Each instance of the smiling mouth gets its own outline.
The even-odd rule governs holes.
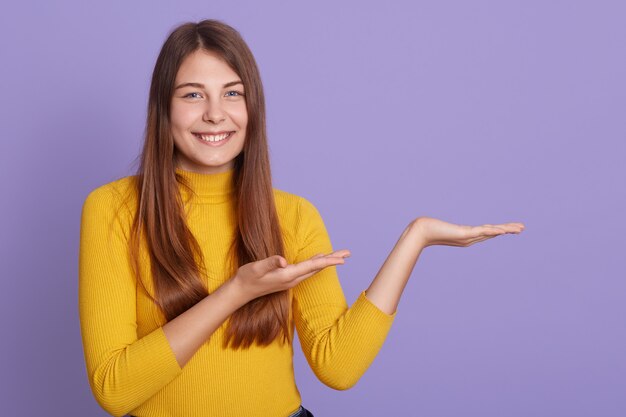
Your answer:
[[[231,132],[215,135],[202,134],[196,133],[192,133],[193,135],[202,140],[206,142],[220,142],[229,138],[234,132],[235,131],[231,131]]]

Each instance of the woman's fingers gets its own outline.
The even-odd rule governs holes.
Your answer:
[[[513,233],[518,234],[525,229],[524,223],[514,222],[494,225],[490,224],[485,224],[481,226],[476,226],[460,225],[443,221],[432,217],[423,216],[416,219],[410,226],[417,229],[421,235],[421,242],[426,246],[436,245],[467,246],[478,240],[476,239],[490,238],[507,233]]]
[[[341,250],[328,255],[318,254],[306,260],[295,264],[289,265],[286,269],[285,273],[292,278],[293,282],[297,283],[311,276],[325,268],[332,266],[343,264],[345,263],[344,256],[333,256]],[[343,252],[342,255],[347,256]]]
[[[329,255],[318,257],[313,259],[309,259],[296,264],[292,265],[294,273],[300,275],[314,271],[317,271],[327,267],[345,263],[344,257],[333,256]]]
[[[483,225],[485,226],[480,226],[473,229],[474,235],[475,237],[480,236],[495,236],[506,233],[506,231],[502,228],[490,225]]]
[[[312,276],[319,271],[313,271],[295,278],[293,282],[294,286],[298,284],[300,282]]]
[[[290,287],[311,276],[325,268],[346,263],[344,258],[351,256],[350,251],[344,249],[327,254],[319,253],[308,259],[295,264],[288,264],[286,260],[282,257],[277,255],[265,259],[264,262],[260,262],[258,268],[255,272],[260,277],[265,276],[273,280],[284,283],[289,283]]]
[[[329,266],[332,266],[345,263],[344,258],[350,256],[350,252],[347,250],[340,250],[327,255],[323,254],[317,254],[308,259],[295,264],[287,264],[286,260],[283,257],[277,256],[270,257],[265,259],[264,272],[265,273],[275,272],[290,277],[296,277],[310,272],[314,273]]]
[[[313,258],[317,258],[325,256],[340,257],[344,258],[352,256],[350,251],[346,249],[341,249],[343,250],[338,250],[326,255],[324,254],[317,254],[312,257]]]
[[[471,228],[470,238],[466,246],[467,246],[504,234],[511,233],[518,234],[525,229],[523,223],[507,223],[497,225],[485,224],[481,226],[476,226]]]
[[[317,254],[308,259],[296,264],[288,264],[287,260],[283,257],[278,255],[271,256],[262,260],[249,263],[241,266],[233,278],[239,285],[244,293],[251,297],[251,299],[267,294],[293,287],[303,280],[313,275],[323,269],[327,267],[345,263],[344,257],[349,255],[349,251],[336,251],[328,255],[322,254]]]
[[[483,235],[487,235],[492,236],[507,233],[513,233],[518,234],[525,229],[524,224],[518,223],[508,223],[496,225],[486,224],[472,228],[472,231],[475,236]]]

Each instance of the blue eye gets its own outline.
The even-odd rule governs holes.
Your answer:
[[[227,97],[231,97],[244,96],[244,94],[238,91],[232,90],[227,93]],[[191,95],[196,94],[201,94],[197,92],[192,92],[183,96],[183,98],[196,98],[194,97],[190,97]],[[236,93],[236,95],[230,95],[230,93]]]

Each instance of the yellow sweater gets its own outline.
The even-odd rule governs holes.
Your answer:
[[[301,406],[301,397],[295,383],[293,364],[293,345],[276,342],[266,347],[253,346],[246,350],[222,349],[225,321],[184,367],[180,367],[162,329],[165,318],[132,274],[127,251],[127,240],[137,200],[132,191],[134,176],[128,176],[98,187],[87,196],[82,210],[79,261],[79,309],[81,330],[88,380],[96,400],[109,413],[115,416],[129,414],[140,417],[209,417],[230,416],[287,417]],[[344,390],[353,386],[369,367],[382,346],[397,313],[387,314],[379,309],[361,292],[354,304],[348,308],[334,265],[306,279],[293,288],[292,312],[300,343],[309,365],[321,382],[334,389]],[[226,253],[235,229],[233,171],[215,174],[200,174],[176,168],[177,172],[189,179],[197,196],[193,196],[179,185],[186,209],[188,225],[202,248],[209,277],[205,282],[210,294],[229,278],[226,274]],[[333,249],[322,219],[316,207],[305,198],[274,188],[274,195],[286,249],[285,257],[289,263],[297,263],[319,253],[331,253]],[[142,273],[149,277],[149,263],[144,261]],[[146,279],[148,290],[153,294],[152,280]],[[147,252],[142,245],[142,259],[147,260]],[[127,195],[132,197],[123,205]]]

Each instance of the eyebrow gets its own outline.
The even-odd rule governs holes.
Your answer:
[[[205,88],[204,84],[195,82],[188,82],[179,85],[174,89],[176,90],[185,87],[192,87],[204,89]],[[223,85],[223,89],[237,84],[242,84],[243,87],[243,82],[240,80],[236,80],[227,83]]]

